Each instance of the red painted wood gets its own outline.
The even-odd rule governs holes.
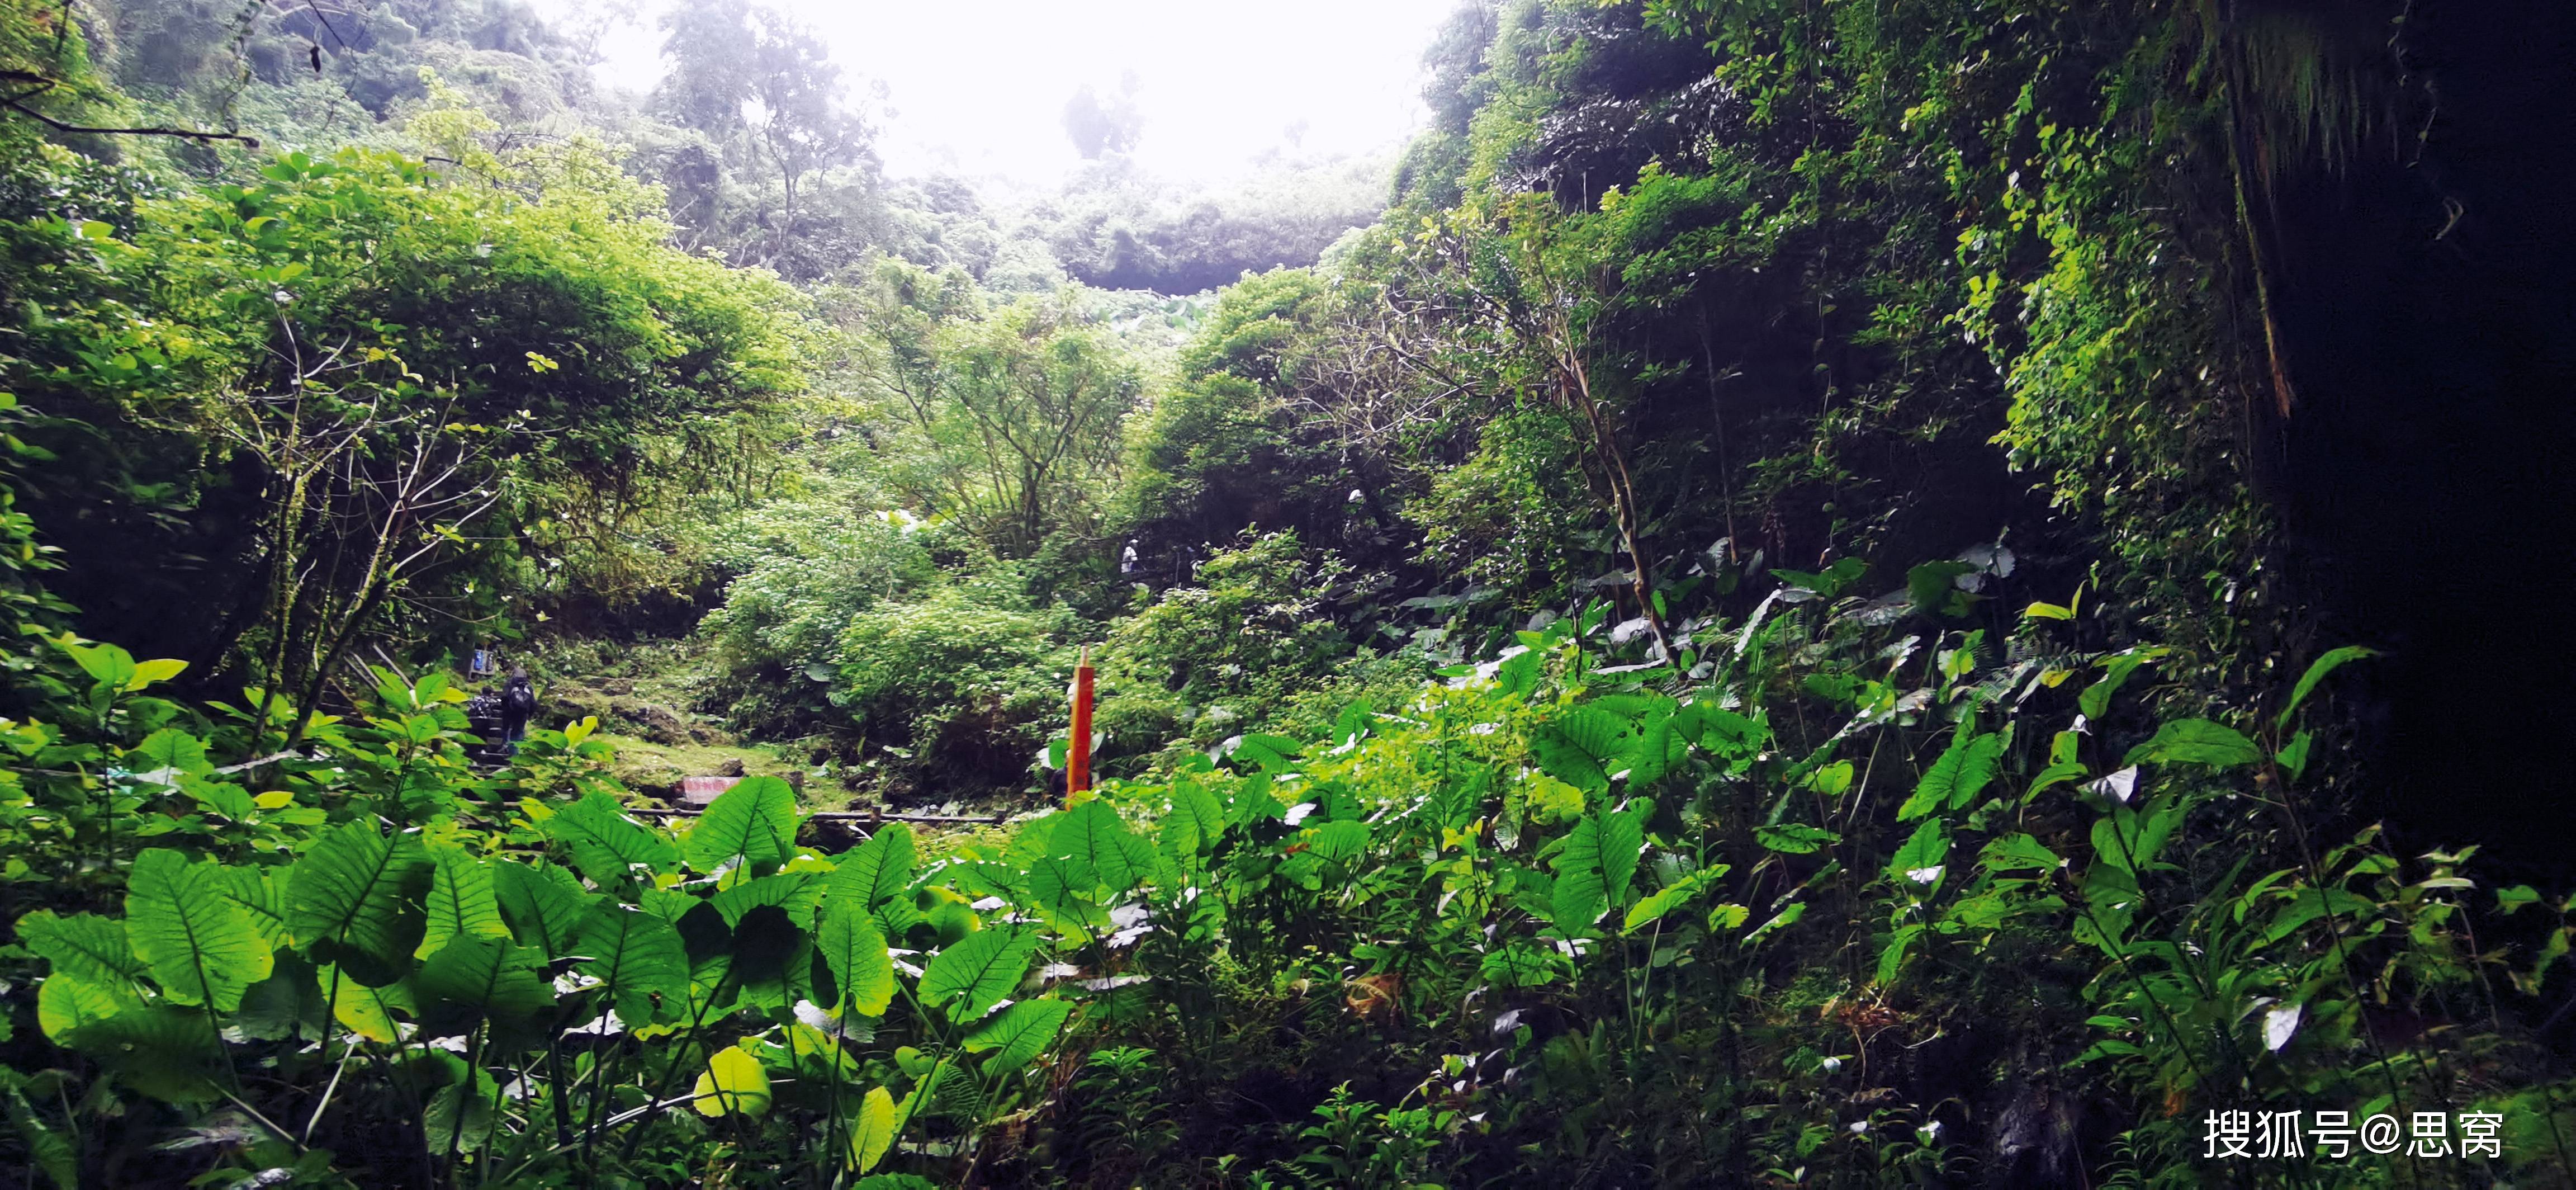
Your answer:
[[[1068,754],[1068,793],[1090,788],[1090,762],[1095,675],[1086,658],[1076,669],[1071,731]]]

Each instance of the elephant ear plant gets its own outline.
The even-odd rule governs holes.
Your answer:
[[[146,692],[171,666],[84,651],[69,724],[16,729],[18,791],[0,818],[61,881],[48,902],[19,880],[12,1002],[33,1004],[0,1097],[32,1167],[62,1186],[206,1177],[208,1184],[686,1184],[759,1168],[781,1183],[890,1187],[1006,1180],[1052,1170],[1121,1181],[1212,1176],[1263,1185],[1462,1185],[1496,1162],[1574,1180],[1602,1154],[1681,1135],[1702,1147],[1672,1159],[1713,1183],[1814,1170],[1930,1182],[1970,1168],[1956,1103],[1892,1100],[1868,1065],[1947,1029],[1931,1005],[1966,1005],[2075,1042],[2048,1067],[2144,1105],[2119,1144],[2137,1168],[2185,1168],[2195,1104],[2459,1104],[2530,1111],[2519,1161],[2548,1161],[2546,1099],[2463,1078],[2456,1049],[2433,1035],[2391,1039],[2370,1024],[2393,1006],[2480,1032],[2499,1069],[2531,1059],[2459,997],[2542,986],[2571,929],[2528,888],[2497,894],[2510,921],[2548,933],[2538,965],[2476,944],[2463,854],[2393,857],[2373,829],[2325,839],[2298,804],[2316,765],[2303,707],[2358,650],[2328,652],[2259,717],[2154,716],[2133,699],[2165,651],[2077,652],[2041,604],[2001,646],[1948,603],[1891,596],[1787,599],[1738,625],[1691,624],[1668,661],[1620,659],[1605,609],[1560,619],[1384,708],[1352,703],[1316,739],[1252,732],[996,831],[926,840],[893,823],[837,856],[802,846],[795,790],[773,778],[746,778],[674,832],[629,814],[589,723],[533,734],[509,770],[473,770],[452,689],[384,673],[365,713],[312,725],[313,757],[279,759],[247,745],[278,730],[252,709],[203,720]],[[1288,1068],[1334,1073],[1309,1102],[1204,1166],[1155,1172],[1150,1152],[1210,1097]]]
[[[870,1175],[903,1145],[914,1163],[971,1162],[981,1130],[1035,1096],[1078,1014],[1077,989],[1029,986],[1035,964],[1069,941],[1035,916],[976,909],[926,876],[910,830],[896,823],[837,859],[798,846],[794,791],[773,777],[740,781],[677,837],[638,820],[593,776],[569,799],[502,802],[459,761],[460,729],[436,680],[388,684],[388,706],[317,734],[343,761],[327,769],[299,764],[280,792],[235,798],[203,775],[207,739],[165,727],[123,755],[155,767],[122,786],[142,823],[204,821],[215,858],[164,845],[127,851],[121,912],[34,910],[16,920],[19,947],[42,964],[35,1015],[44,1037],[80,1060],[8,1078],[13,1118],[42,1169],[66,1187],[118,1130],[174,1118],[203,1138],[142,1160],[199,1166],[209,1145],[257,1168],[422,1184],[476,1184],[666,1166],[680,1154],[786,1155],[821,1139],[835,1157],[815,1176]],[[583,723],[535,740],[536,763],[567,768],[591,729]],[[1086,821],[1085,844],[1124,856],[1151,852],[1116,824]],[[113,697],[134,677],[102,661]],[[40,1099],[72,1106],[69,1116],[37,1110]]]

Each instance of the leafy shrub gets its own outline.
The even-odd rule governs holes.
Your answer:
[[[1510,593],[1515,604],[1561,603],[1569,582],[1592,576],[1576,572],[1579,557],[1609,568],[1608,536],[1593,509],[1597,502],[1585,491],[1575,444],[1561,417],[1547,410],[1525,409],[1499,417],[1484,427],[1474,452],[1457,467],[1439,473],[1426,496],[1407,511],[1423,528],[1422,559],[1442,573]]]
[[[878,603],[916,594],[935,580],[937,574],[918,519],[898,511],[886,511],[855,484],[834,483],[799,498],[768,503],[725,524],[712,537],[710,559],[736,576],[727,584],[723,603],[702,621],[700,630],[723,644],[735,663],[801,667],[828,659],[840,630],[854,615]]]
[[[959,783],[1016,784],[1045,733],[1040,725],[1058,715],[1071,672],[1070,617],[1062,611],[1029,607],[1008,570],[967,578],[939,588],[918,603],[880,604],[853,617],[835,644],[829,700],[852,717],[863,737],[896,749],[920,766],[936,762],[940,772]]]
[[[1616,1175],[1673,1184],[1954,1180],[2029,1089],[2015,1081],[2034,1062],[2117,1104],[2117,1150],[2067,1158],[2142,1180],[2188,1181],[2203,1106],[2439,1103],[2523,1114],[2498,1174],[2542,1182],[2564,1163],[2544,1137],[2569,1123],[2546,1054],[2506,1024],[2498,988],[2536,997],[2576,929],[2529,888],[2482,896],[2459,853],[2391,856],[2373,831],[2247,853],[2248,819],[2298,811],[2247,791],[2299,789],[2313,770],[2302,705],[2361,650],[2330,652],[2259,718],[2154,720],[2121,699],[2161,650],[2082,654],[2053,637],[2066,609],[2039,604],[2004,647],[1959,604],[1782,591],[1743,623],[1691,622],[1676,667],[1623,659],[1600,609],[1554,623],[1379,712],[1354,704],[1319,738],[1248,732],[1225,749],[922,859],[899,826],[838,857],[799,847],[796,802],[783,782],[746,780],[676,833],[627,815],[587,725],[533,735],[517,766],[485,777],[463,763],[456,690],[384,676],[365,714],[312,726],[313,757],[263,758],[287,725],[222,706],[203,719],[148,692],[180,667],[77,645],[62,720],[5,735],[17,795],[0,801],[17,938],[0,1003],[55,1048],[0,1077],[26,1160],[66,1185],[121,1158],[121,1177],[393,1181],[671,1183],[810,1164],[1025,1185],[1088,1169],[1093,1182],[1402,1185]],[[862,640],[905,660],[846,677],[923,702],[1042,665],[1035,611],[965,623],[963,651],[937,652],[935,621],[880,604]],[[1179,1136],[1148,1166],[1065,1088],[1158,1134],[1165,1105],[1266,1104],[1266,1117]],[[1285,601],[1297,553],[1278,541],[1247,548],[1211,589],[1255,592],[1233,614]],[[2391,1012],[2430,1023],[2395,1052],[2372,1026]],[[2266,1183],[2303,1184],[2330,1170],[2301,1160],[2256,1168]],[[2529,946],[2468,943],[2521,910]],[[1979,1053],[1933,1069],[1914,1056],[1937,1044]]]
[[[1167,589],[1155,603],[1116,625],[1103,649],[1099,726],[1124,747],[1150,749],[1179,734],[1203,745],[1259,724],[1295,691],[1310,688],[1333,673],[1350,650],[1348,635],[1329,613],[1328,595],[1349,572],[1332,554],[1310,554],[1293,531],[1255,535],[1235,548],[1219,551],[1197,567],[1196,585]]]

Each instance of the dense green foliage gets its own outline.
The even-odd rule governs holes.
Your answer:
[[[589,85],[599,35],[495,0],[240,10],[134,0],[1,11],[0,205],[0,1054],[0,1166],[55,1185],[684,1186],[2544,1185],[2569,1178],[2571,890],[2458,838],[2373,821],[2369,684],[2390,641],[2338,645],[2266,484],[2264,443],[2312,400],[2277,308],[2284,202],[2434,115],[2398,25],[2295,5],[1530,0],[1463,7],[1427,56],[1432,117],[1380,193],[1366,163],[1288,164],[1228,197],[1174,196],[1132,169],[1133,111],[1086,90],[1061,115],[1090,166],[1061,196],[1002,204],[953,179],[888,180],[871,158],[869,116],[807,29],[742,0],[682,4],[663,21],[674,72],[648,97]],[[788,766],[676,816],[621,780],[601,720],[551,700],[513,755],[482,752],[458,658],[497,643],[547,683],[649,677],[676,735],[764,740]],[[2495,1113],[2495,1155],[2210,1158],[2211,1112]],[[1099,669],[1095,788],[1062,796],[1065,685],[1086,653]],[[841,804],[994,809],[977,830],[850,820]]]
[[[112,761],[103,778],[25,770],[4,824],[12,843],[20,945],[51,968],[34,1012],[44,1038],[99,1062],[100,1088],[198,1114],[206,1141],[151,1155],[131,1147],[149,1113],[44,1122],[60,1070],[11,1083],[29,1159],[67,1185],[85,1160],[133,1180],[170,1161],[385,1182],[547,1179],[567,1170],[676,1182],[739,1163],[818,1183],[878,1167],[1009,1181],[1396,1185],[1502,1176],[1700,1184],[1792,1175],[1935,1182],[1978,1166],[1961,1132],[1976,1104],[2063,1117],[2062,1077],[2170,1101],[2415,1103],[2498,1110],[2517,1166],[2556,1161],[2530,1040],[2505,1024],[2496,988],[2540,979],[2470,941],[2464,854],[2400,860],[2363,832],[2277,870],[2202,844],[2300,810],[2247,791],[2304,788],[2316,745],[2302,708],[2358,650],[2322,657],[2249,736],[2205,719],[2153,720],[2123,693],[2166,652],[2075,653],[2050,608],[2001,639],[1965,606],[1885,614],[1873,601],[1804,590],[1754,623],[1694,630],[1718,672],[1668,696],[1672,666],[1605,665],[1603,605],[1379,714],[1355,703],[1314,741],[1251,734],[1155,783],[1127,784],[933,860],[899,823],[837,858],[799,847],[793,792],[769,777],[738,784],[676,839],[625,814],[583,726],[538,734],[517,766],[483,777],[462,762],[457,690],[386,679],[363,717],[316,728],[331,762],[285,761],[249,790],[214,759],[267,746],[247,719],[211,725],[148,693],[175,665],[74,648],[89,690],[14,738],[33,766]],[[1236,1117],[1205,1166],[1174,1166],[1151,1131],[1231,1094],[1275,1102],[1282,1069],[1345,1082],[1309,1126]],[[2123,1135],[2117,1176],[2187,1171],[2197,1122],[2158,1113]],[[2046,1124],[1992,1155],[2005,1185],[2059,1176],[2078,1141]],[[1929,1103],[1919,1093],[1986,1065],[2063,1072]],[[2373,1020],[2466,1008],[2465,1036],[2390,1040]],[[1869,1074],[1876,1035],[1919,1030],[1941,1049]],[[1834,1106],[1858,1077],[1900,1092],[1844,1129]],[[2320,1160],[2283,1165],[2280,1177],[2338,1176]],[[2534,892],[2497,893],[2505,911],[2533,909]],[[2046,730],[2080,706],[2090,731]]]

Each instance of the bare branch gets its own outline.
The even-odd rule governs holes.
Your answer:
[[[261,143],[254,137],[240,134],[165,127],[130,127],[118,128],[78,125],[54,118],[27,106],[19,98],[9,98],[4,106],[65,134],[101,135],[164,136],[191,140],[203,143],[218,141],[234,141],[256,149]]]

